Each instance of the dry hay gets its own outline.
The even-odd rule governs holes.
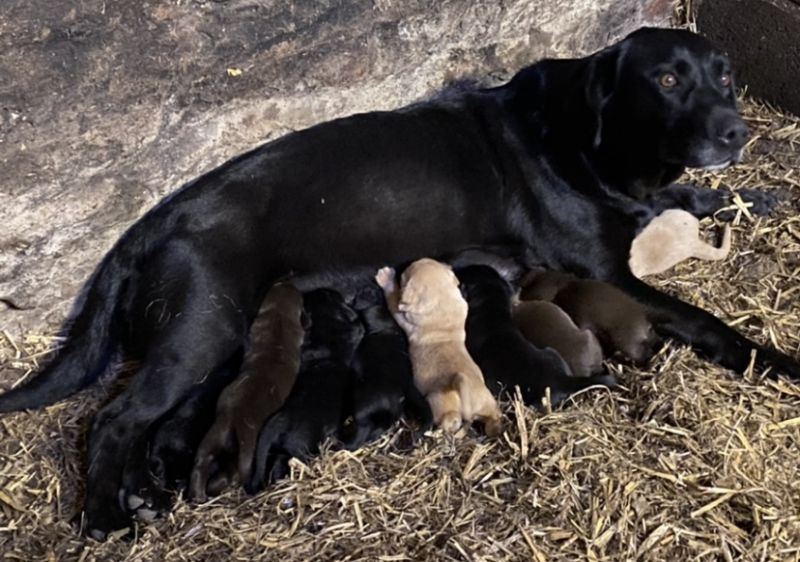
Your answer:
[[[69,520],[79,514],[84,482],[84,433],[108,389],[99,389],[42,411],[0,417],[0,554],[6,560],[279,560],[284,561],[349,560],[800,560],[800,387],[784,381],[764,382],[753,372],[743,379],[701,360],[685,349],[667,345],[647,372],[613,365],[627,389],[612,393],[599,390],[582,396],[567,408],[542,416],[514,402],[506,405],[511,420],[504,438],[491,441],[473,434],[456,442],[431,433],[416,448],[408,448],[408,432],[400,428],[373,446],[354,453],[328,452],[307,467],[295,462],[291,478],[252,498],[235,491],[197,507],[181,501],[165,521],[138,528],[134,542],[116,539],[102,545],[79,537]],[[723,263],[688,263],[653,282],[711,311],[759,341],[770,342],[789,354],[799,354],[800,188],[800,120],[749,101],[744,114],[757,133],[744,163],[727,172],[695,176],[700,183],[758,187],[783,193],[788,199],[770,219],[739,217],[732,256]],[[31,335],[20,341],[0,337],[0,380],[9,385],[34,367],[51,340]]]

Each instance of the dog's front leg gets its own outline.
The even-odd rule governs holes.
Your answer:
[[[679,208],[685,210],[700,219],[716,214],[719,219],[727,221],[733,218],[735,211],[731,210],[718,213],[719,210],[732,205],[734,198],[734,192],[724,187],[714,189],[687,184],[673,184],[649,196],[645,201],[656,215],[666,210]],[[755,215],[768,215],[778,203],[778,198],[773,194],[757,190],[740,189],[735,192],[746,203],[750,203],[749,211]]]
[[[800,362],[774,349],[760,345],[748,339],[708,312],[657,290],[628,273],[610,281],[647,307],[656,332],[665,337],[671,337],[692,347],[710,360],[742,374],[749,366],[752,351],[756,352],[755,365],[762,368],[770,368],[769,375],[772,379],[781,373],[800,380]]]

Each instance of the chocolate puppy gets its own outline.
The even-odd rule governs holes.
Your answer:
[[[556,405],[578,391],[594,385],[614,387],[616,382],[613,376],[607,375],[579,378],[573,377],[565,361],[553,349],[541,349],[528,342],[513,322],[511,308],[512,287],[490,267],[477,265],[455,270],[469,306],[469,312],[466,325],[467,338],[466,343],[470,354],[481,368],[487,384],[493,393],[509,392],[513,394],[515,386],[519,386],[524,402],[539,409],[549,386],[551,404]]]
[[[195,500],[204,501],[207,493],[218,494],[238,475],[240,483],[249,481],[259,431],[267,419],[283,405],[296,379],[300,361],[300,349],[304,335],[301,320],[303,305],[303,295],[291,285],[279,283],[273,286],[266,296],[258,315],[251,328],[249,346],[239,375],[222,393],[217,401],[215,422],[203,439],[198,450],[191,476],[190,493]]]
[[[337,435],[348,412],[347,400],[352,386],[351,362],[364,330],[356,312],[346,305],[341,294],[329,289],[318,289],[305,294],[303,299],[304,313],[309,326],[301,350],[301,366],[295,384],[282,408],[269,419],[260,431],[251,478],[245,484],[246,491],[253,493],[268,483],[286,475],[290,458],[307,459],[318,452],[320,443],[328,437]]]
[[[567,313],[579,328],[591,330],[599,340],[605,354],[610,355],[616,352],[620,352],[635,362],[640,363],[647,361],[652,355],[657,341],[646,307],[613,286],[603,282],[579,278],[571,274],[552,271],[528,272],[520,284],[522,288],[519,299],[523,301],[534,300],[551,301]]]
[[[601,346],[591,331],[578,328],[569,316],[555,304],[544,301],[520,301],[514,303],[512,310],[513,321],[528,341],[540,348],[551,348],[560,354],[569,366],[573,376],[586,377],[599,372],[602,368],[603,356]]]
[[[404,413],[416,421],[423,430],[432,424],[432,413],[424,397],[414,385],[412,366],[408,351],[408,342],[404,332],[392,317],[387,307],[383,292],[376,284],[371,283],[358,291],[354,300],[353,307],[359,314],[366,330],[355,354],[352,366],[355,374],[355,383],[353,395],[353,423],[343,429],[341,439],[348,449],[355,449],[367,442],[373,441],[390,428]]]

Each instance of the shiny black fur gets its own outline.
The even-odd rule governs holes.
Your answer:
[[[586,58],[542,61],[522,70],[507,84],[491,89],[456,92],[393,111],[372,112],[335,120],[284,136],[237,157],[182,187],[135,223],[100,263],[77,306],[62,350],[38,376],[0,396],[0,412],[39,407],[57,401],[97,380],[118,344],[137,351],[144,362],[127,390],[97,415],[90,437],[86,511],[89,532],[96,537],[130,524],[126,496],[142,494],[125,483],[143,481],[135,444],[154,422],[186,398],[196,383],[211,375],[241,347],[266,291],[279,278],[328,272],[371,271],[385,265],[450,254],[469,247],[522,245],[524,266],[538,266],[611,282],[660,314],[659,333],[689,344],[713,361],[742,373],[748,366],[752,349],[757,351],[757,365],[798,378],[800,366],[794,359],[747,339],[714,316],[646,285],[631,274],[627,265],[630,243],[638,231],[665,208],[681,207],[702,218],[730,202],[729,192],[671,184],[687,166],[717,166],[738,160],[747,132],[737,112],[728,60],[701,37],[682,30],[644,29]],[[739,190],[756,214],[767,212],[776,201],[762,192]],[[674,87],[664,88],[661,77],[670,72],[677,79]]]
[[[347,448],[354,449],[377,438],[386,431],[405,414],[417,423],[420,429],[425,429],[432,424],[432,414],[426,400],[414,385],[412,367],[408,353],[408,343],[405,334],[389,313],[382,290],[375,283],[370,283],[357,293],[352,307],[357,310],[366,330],[352,362],[355,379],[352,401],[352,423],[343,429],[342,440]]]

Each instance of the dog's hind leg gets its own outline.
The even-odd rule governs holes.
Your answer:
[[[243,342],[249,318],[233,299],[215,298],[227,286],[223,275],[214,276],[212,268],[202,267],[203,274],[198,276],[196,260],[189,260],[190,270],[178,270],[180,256],[175,256],[173,267],[168,273],[182,280],[185,297],[177,306],[169,321],[148,339],[149,347],[141,367],[126,390],[96,415],[89,439],[89,466],[87,480],[86,518],[90,535],[101,539],[110,531],[128,526],[130,512],[143,496],[142,490],[134,489],[151,477],[141,472],[148,468],[138,445],[153,423],[191,394],[196,385],[210,383],[205,379],[225,373],[221,368],[237,355]]]

